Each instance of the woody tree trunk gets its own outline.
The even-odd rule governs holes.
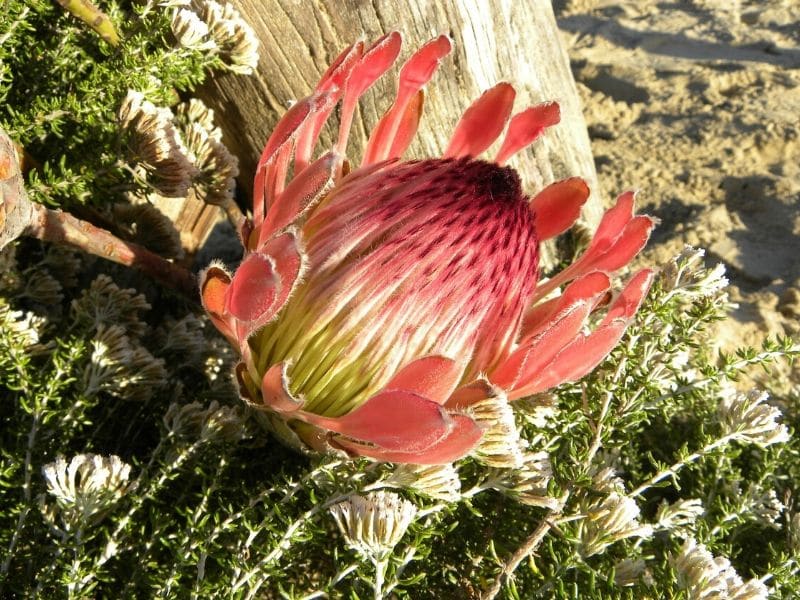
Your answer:
[[[426,90],[426,105],[417,138],[406,156],[413,157],[437,156],[445,147],[456,121],[470,102],[499,81],[510,81],[517,90],[516,110],[546,100],[559,101],[563,120],[529,150],[511,161],[531,192],[557,179],[578,175],[587,180],[593,191],[578,227],[580,234],[595,228],[602,209],[587,132],[565,49],[561,44],[550,0],[405,0],[397,3],[386,0],[229,0],[253,27],[261,41],[260,58],[257,73],[250,77],[222,75],[210,82],[201,93],[215,110],[229,148],[240,158],[240,186],[250,195],[255,164],[271,129],[292,101],[307,95],[333,58],[362,34],[370,41],[391,30],[399,30],[404,36],[406,51],[401,58],[437,34],[446,33],[454,40],[454,49]],[[355,123],[348,152],[357,157],[369,132],[391,102],[395,82],[389,77],[381,79],[361,103]],[[553,248],[546,250],[545,262],[553,263]],[[323,137],[323,144],[329,145],[330,138]]]

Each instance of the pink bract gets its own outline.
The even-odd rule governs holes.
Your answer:
[[[263,150],[255,179],[253,218],[241,227],[245,256],[233,275],[217,264],[203,271],[201,297],[213,323],[242,354],[236,373],[244,400],[265,413],[277,434],[295,444],[320,451],[338,450],[383,461],[424,464],[448,463],[469,454],[480,442],[485,427],[474,419],[470,407],[491,397],[496,401],[512,401],[581,378],[599,364],[616,345],[641,304],[653,277],[649,270],[638,271],[610,304],[610,273],[626,265],[644,247],[653,225],[652,218],[633,215],[633,194],[625,193],[605,215],[587,251],[573,264],[543,284],[538,281],[539,243],[571,228],[590,192],[578,177],[554,183],[529,199],[515,171],[504,164],[560,119],[557,103],[544,103],[512,115],[515,90],[504,82],[483,93],[464,113],[442,158],[410,161],[400,159],[420,125],[424,88],[452,46],[444,35],[421,47],[400,69],[396,99],[372,132],[359,165],[345,160],[349,130],[359,97],[396,61],[402,43],[399,33],[388,34],[369,47],[360,41],[341,53],[311,95],[294,104],[279,122]],[[315,159],[314,152],[321,129],[340,103],[340,131],[334,149]],[[608,303],[606,314],[591,333],[586,327],[592,313]],[[493,161],[478,157],[503,136]]]

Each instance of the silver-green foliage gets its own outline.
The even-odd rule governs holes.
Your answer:
[[[792,597],[800,588],[796,560],[800,524],[792,505],[798,473],[797,444],[787,433],[797,422],[796,399],[769,400],[762,394],[737,394],[729,385],[749,365],[761,365],[798,352],[788,341],[768,342],[763,348],[720,357],[706,350],[708,328],[723,316],[726,298],[690,251],[664,271],[632,329],[606,363],[585,381],[524,402],[515,413],[520,434],[527,445],[523,467],[486,466],[471,459],[449,468],[398,468],[336,457],[295,456],[264,433],[253,414],[245,413],[228,376],[232,354],[204,322],[177,305],[155,314],[148,299],[100,274],[81,289],[75,276],[76,256],[25,244],[5,254],[0,321],[0,395],[3,422],[0,473],[0,564],[2,593],[46,597],[307,597],[312,594],[372,598],[404,593],[416,598],[467,597],[491,592],[501,574],[499,594],[509,597],[733,597],[760,598],[768,586],[777,597]],[[48,303],[37,302],[25,280],[50,278]],[[512,562],[521,547],[524,561]],[[529,537],[541,531],[534,548]]]

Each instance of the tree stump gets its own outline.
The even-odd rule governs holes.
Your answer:
[[[517,91],[515,111],[545,100],[556,100],[561,104],[562,120],[530,149],[511,160],[530,194],[555,180],[577,175],[586,179],[593,191],[577,227],[579,235],[595,229],[602,210],[589,140],[575,85],[549,0],[407,0],[403,2],[352,0],[229,0],[253,27],[261,43],[258,71],[252,76],[219,75],[201,90],[201,97],[214,109],[226,144],[240,160],[239,186],[250,195],[256,161],[275,123],[292,101],[308,95],[335,55],[363,34],[368,42],[394,29],[402,32],[405,47],[398,62],[435,35],[446,33],[453,39],[453,51],[427,87],[423,117],[416,139],[405,156],[419,158],[441,155],[462,112],[484,91],[502,80],[512,83]],[[362,100],[354,122],[348,154],[358,158],[370,130],[393,100],[395,77],[383,77]],[[544,266],[552,265],[555,256],[552,247],[543,251]],[[323,135],[322,147],[329,148],[332,130]]]

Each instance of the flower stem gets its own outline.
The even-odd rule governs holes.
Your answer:
[[[384,596],[383,593],[383,589],[387,564],[387,559],[375,561],[375,571],[374,594],[374,600],[382,600]]]
[[[147,274],[160,283],[170,287],[193,300],[197,298],[197,284],[192,273],[137,244],[121,240],[108,231],[81,220],[68,213],[58,210],[53,210],[34,203],[35,220],[30,226],[28,234],[41,240],[73,246],[90,254],[102,257],[122,265],[133,267]]]
[[[565,505],[570,495],[570,490],[564,492],[558,500],[558,504],[556,508],[550,510],[533,532],[505,563],[501,572],[490,587],[481,596],[481,600],[492,600],[499,594],[503,586],[513,574],[521,562],[535,551],[545,538],[554,524],[558,520]]]
[[[675,463],[669,467],[655,474],[629,494],[632,497],[639,496],[654,485],[667,478],[675,475],[685,467],[705,456],[711,452],[731,442],[736,436],[732,434],[718,439],[693,453],[687,456],[682,460]]]

